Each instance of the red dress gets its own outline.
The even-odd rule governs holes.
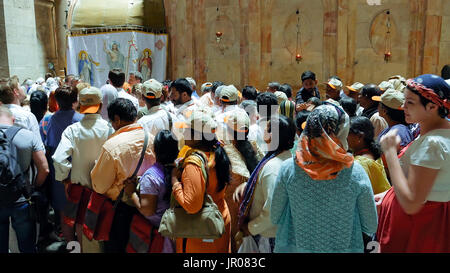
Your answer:
[[[414,215],[409,215],[404,212],[397,199],[393,187],[387,193],[382,202],[379,217],[377,236],[380,246],[380,253],[441,253],[443,252],[450,253],[450,202],[434,202],[428,201],[420,211]]]

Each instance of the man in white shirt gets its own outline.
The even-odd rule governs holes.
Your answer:
[[[13,113],[15,120],[14,125],[22,127],[31,131],[36,135],[40,135],[39,126],[36,118],[33,113],[25,110],[20,106],[23,101],[26,97],[24,91],[15,78],[10,78],[7,83],[1,86],[0,91],[0,102],[5,106]]]
[[[221,90],[219,95],[220,101],[222,105],[220,110],[216,112],[215,120],[218,125],[218,133],[219,139],[225,139],[227,136],[226,131],[226,127],[225,118],[233,112],[237,112],[241,115],[247,115],[246,111],[238,106],[238,102],[239,98],[238,95],[238,91],[234,85],[230,85],[226,86],[223,86]]]
[[[192,87],[193,92],[191,96],[194,101],[194,102],[198,102],[196,101],[201,97],[197,94],[196,87],[196,81],[191,77],[186,77],[186,79],[191,85],[191,89]]]
[[[212,98],[211,97],[213,84],[210,82],[205,82],[201,87],[201,93],[203,94],[197,102],[198,105],[210,107],[211,108],[214,104],[214,102]]]
[[[138,123],[154,136],[158,133],[163,130],[172,130],[173,124],[178,121],[177,117],[173,114],[170,113],[161,106],[162,84],[155,80],[156,79],[152,79],[145,82],[142,87],[143,94],[142,95],[149,113],[138,120]]]
[[[100,88],[100,89],[102,93],[102,100],[101,115],[104,120],[109,121],[107,109],[107,106],[113,101],[117,98],[118,94],[117,89],[109,83],[104,85]]]
[[[353,99],[358,103],[357,106],[356,116],[361,116],[363,111],[364,111],[364,108],[363,108],[359,105],[358,100],[359,92],[361,91],[364,86],[365,85],[359,82],[355,82],[354,84],[350,86],[346,86],[349,91],[347,95],[349,97]]]
[[[92,188],[90,173],[101,151],[103,145],[113,132],[113,128],[101,117],[100,113],[102,106],[102,93],[98,88],[90,87],[80,91],[79,95],[80,109],[80,113],[85,114],[82,120],[67,127],[62,134],[61,140],[52,158],[55,169],[55,179],[64,183],[67,191],[69,183],[78,184],[91,190]],[[77,225],[77,231],[80,243],[82,240],[82,248],[83,252],[95,253],[100,252],[100,246],[98,242],[94,241],[89,241],[85,236],[81,239],[82,232],[81,225]]]
[[[126,92],[123,88],[125,81],[125,73],[120,69],[113,69],[108,73],[108,78],[112,86],[116,89],[117,95],[115,95],[111,88],[107,85],[102,87],[103,99],[102,113],[102,117],[107,120],[107,107],[114,99],[119,98],[123,98],[127,99],[131,101],[135,107],[138,112],[139,108],[139,103],[138,99],[131,95]]]
[[[179,78],[172,83],[170,87],[170,98],[175,106],[176,110],[176,115],[179,120],[184,122],[189,119],[189,118],[192,113],[197,107],[195,103],[191,97],[193,91],[191,86],[189,82],[184,78]]]

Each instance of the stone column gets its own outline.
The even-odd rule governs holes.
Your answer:
[[[0,78],[4,78],[9,77],[9,70],[8,53],[6,35],[6,29],[4,12],[4,8],[3,1],[0,1]]]

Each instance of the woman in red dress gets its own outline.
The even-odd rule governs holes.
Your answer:
[[[377,234],[381,253],[404,252],[450,252],[450,122],[445,118],[449,116],[450,108],[450,86],[439,76],[427,74],[407,81],[407,88],[405,88],[405,101],[404,108],[407,123],[419,123],[421,132],[420,136],[412,143],[400,159],[397,155],[397,150],[400,140],[395,131],[382,136],[381,143],[389,169],[393,188],[384,193],[375,196],[379,210],[379,222]]]

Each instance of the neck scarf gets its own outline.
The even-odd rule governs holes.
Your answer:
[[[352,155],[346,152],[337,136],[342,129],[340,125],[340,118],[339,113],[335,107],[331,105],[323,105],[318,107],[312,112],[308,118],[306,126],[301,136],[296,154],[296,164],[300,167],[314,180],[331,180],[336,178],[338,173],[345,168],[348,168],[352,166],[354,159]]]
[[[258,164],[255,169],[252,173],[248,181],[244,192],[244,196],[239,208],[238,223],[239,227],[242,227],[248,217],[250,209],[253,199],[254,191],[256,187],[258,175],[267,162],[278,155],[280,153],[268,153]]]

